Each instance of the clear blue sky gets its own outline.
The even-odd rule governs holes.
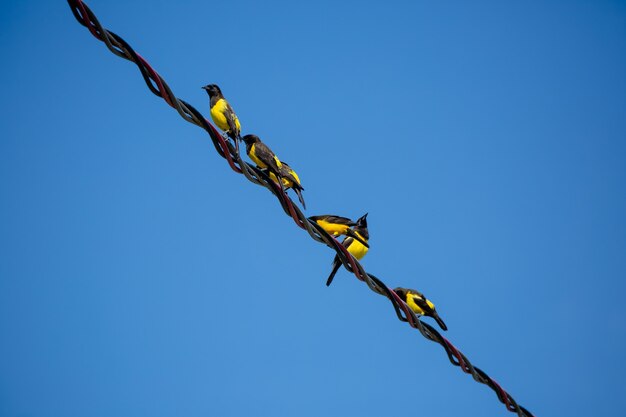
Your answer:
[[[447,2],[316,2],[112,1],[92,0],[87,3],[105,26],[123,37],[159,71],[176,93],[209,116],[204,84],[219,83],[240,117],[244,133],[256,133],[297,170],[304,184],[309,216],[328,212],[353,217],[369,212],[371,249],[363,265],[391,286],[415,287],[430,296],[448,325],[447,338],[537,416],[618,415],[624,393],[626,331],[626,4],[618,1]],[[428,416],[509,416],[492,391],[450,365],[442,349],[397,320],[389,303],[342,269],[329,289],[324,285],[333,254],[294,226],[269,193],[234,174],[214,151],[205,132],[187,123],[147,90],[136,67],[114,56],[74,20],[66,1],[30,1],[5,3],[0,10],[3,94],[0,130],[0,415],[8,417],[213,416],[385,416],[406,413]]]

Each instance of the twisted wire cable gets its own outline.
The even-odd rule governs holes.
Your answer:
[[[420,332],[425,338],[442,346],[446,353],[450,362],[472,376],[474,380],[491,388],[508,411],[515,413],[520,417],[535,417],[532,413],[519,404],[494,380],[479,368],[474,366],[455,346],[430,325],[421,321],[400,297],[373,274],[368,274],[361,265],[338,240],[329,234],[315,222],[309,220],[293,202],[280,185],[271,180],[266,172],[242,160],[240,154],[236,152],[234,146],[218,132],[216,128],[195,108],[183,100],[176,97],[161,76],[125,41],[119,36],[103,27],[95,15],[82,0],[67,0],[72,12],[77,21],[88,29],[95,38],[103,42],[112,53],[136,64],[149,90],[176,110],[185,121],[196,125],[207,131],[218,154],[225,159],[232,170],[243,175],[252,183],[265,187],[276,196],[284,212],[293,219],[296,225],[304,230],[315,240],[334,249],[345,268],[368,286],[372,291],[389,299],[399,320],[404,322]]]

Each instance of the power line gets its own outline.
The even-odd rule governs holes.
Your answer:
[[[372,291],[389,299],[399,320],[406,322],[429,340],[437,343],[443,347],[451,363],[472,376],[474,380],[490,387],[509,411],[517,413],[519,417],[535,417],[532,413],[516,403],[512,396],[482,370],[472,365],[465,355],[430,325],[421,321],[399,296],[374,275],[368,274],[360,264],[339,241],[325,231],[315,222],[309,220],[292,201],[281,187],[269,178],[264,171],[242,160],[234,148],[201,113],[188,103],[176,97],[167,84],[153,68],[119,36],[105,29],[99,22],[95,15],[82,0],[68,0],[72,12],[78,22],[89,29],[93,36],[105,43],[108,49],[117,56],[136,63],[146,84],[152,93],[164,99],[167,104],[175,109],[184,120],[200,127],[207,131],[218,154],[225,159],[232,170],[245,176],[249,181],[266,188],[276,196],[284,212],[293,219],[296,225],[305,230],[315,240],[325,244],[336,251],[341,263],[361,281],[365,282]]]

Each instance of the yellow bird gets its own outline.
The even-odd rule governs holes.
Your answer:
[[[352,237],[360,241],[360,243],[369,248],[369,245],[358,237],[351,228],[357,225],[357,223],[346,217],[327,214],[324,215],[312,216],[308,219],[316,223],[328,233],[334,236],[344,235]]]
[[[210,111],[212,119],[217,126],[227,134],[227,136],[234,140],[238,152],[238,138],[240,138],[241,126],[238,118],[230,105],[226,100],[223,95],[220,88],[214,84],[210,84],[201,88],[206,90],[210,98]]]
[[[394,289],[394,291],[408,306],[417,316],[429,316],[435,319],[442,330],[446,331],[447,327],[438,314],[433,303],[417,290],[399,287]]]
[[[301,184],[299,177],[295,171],[284,161],[280,161],[281,163],[280,169],[280,174],[282,177],[282,184],[286,190],[290,188],[294,190],[298,197],[298,198],[304,209],[306,209],[305,202],[302,195],[302,192],[304,189]],[[275,174],[270,171],[269,176],[274,182],[278,183],[278,180]]]
[[[368,213],[367,213],[357,220],[356,225],[352,230],[360,240],[358,240],[352,237],[347,237],[343,240],[342,244],[354,258],[358,260],[362,259],[367,253],[369,248],[360,242],[363,241],[368,244],[369,234],[366,220]],[[341,261],[336,254],[332,264],[333,268],[327,280],[326,285],[329,286],[332,282],[336,273],[341,265]]]
[[[248,155],[257,166],[262,169],[266,169],[270,176],[273,172],[275,178],[279,178],[281,182],[275,181],[282,187],[283,181],[282,168],[283,164],[276,156],[268,146],[263,143],[257,135],[249,134],[243,137],[242,139],[246,145],[246,151]]]
[[[246,151],[248,155],[257,166],[262,169],[267,169],[280,177],[280,169],[282,165],[281,161],[276,156],[268,146],[263,143],[257,135],[249,134],[242,138],[246,145]]]

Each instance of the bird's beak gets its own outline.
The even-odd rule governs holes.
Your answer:
[[[208,87],[205,86],[200,88],[203,88],[201,89],[208,90]]]

